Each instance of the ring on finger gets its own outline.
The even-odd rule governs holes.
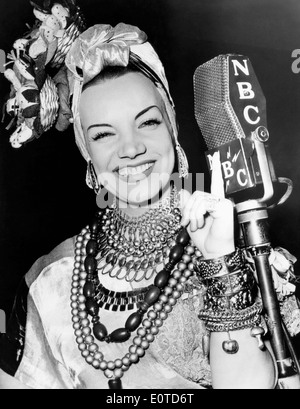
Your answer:
[[[212,197],[208,197],[205,199],[206,203],[206,208],[207,212],[211,213],[216,211],[219,204],[221,200],[220,198]]]

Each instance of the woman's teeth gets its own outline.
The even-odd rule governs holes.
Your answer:
[[[120,176],[126,177],[130,175],[137,175],[142,173],[149,169],[153,164],[154,163],[148,163],[135,167],[127,167],[120,169],[119,168],[119,172]]]

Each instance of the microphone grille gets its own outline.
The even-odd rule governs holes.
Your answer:
[[[221,55],[196,68],[194,76],[194,94],[195,114],[196,120],[206,143],[208,149],[215,149],[237,138],[245,138],[243,130],[230,102],[229,66],[228,59],[228,55]]]

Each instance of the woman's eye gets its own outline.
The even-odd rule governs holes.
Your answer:
[[[98,133],[94,136],[91,138],[95,141],[106,138],[113,135],[112,133],[105,132],[101,132],[99,133]]]
[[[157,119],[151,119],[149,120],[148,120],[144,122],[140,125],[140,128],[148,127],[152,127],[160,125],[162,122],[161,120]]]

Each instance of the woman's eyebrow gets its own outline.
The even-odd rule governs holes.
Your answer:
[[[159,107],[155,105],[153,105],[146,108],[136,115],[135,120],[136,120],[140,117],[146,113],[150,110],[154,108],[157,108],[159,111]],[[87,128],[87,132],[88,131],[93,128],[98,127],[111,127],[112,129],[112,125],[103,123],[104,124],[95,124],[91,125]]]
[[[88,131],[93,128],[98,127],[109,127],[113,128],[112,127],[110,124],[106,124],[105,123],[101,124],[94,124],[89,126],[87,130]]]
[[[156,109],[160,110],[158,106],[154,105],[153,105],[151,106],[150,106],[146,108],[136,115],[138,116],[135,117],[135,121],[136,120],[140,117],[146,113],[150,110],[154,108],[158,108]]]

